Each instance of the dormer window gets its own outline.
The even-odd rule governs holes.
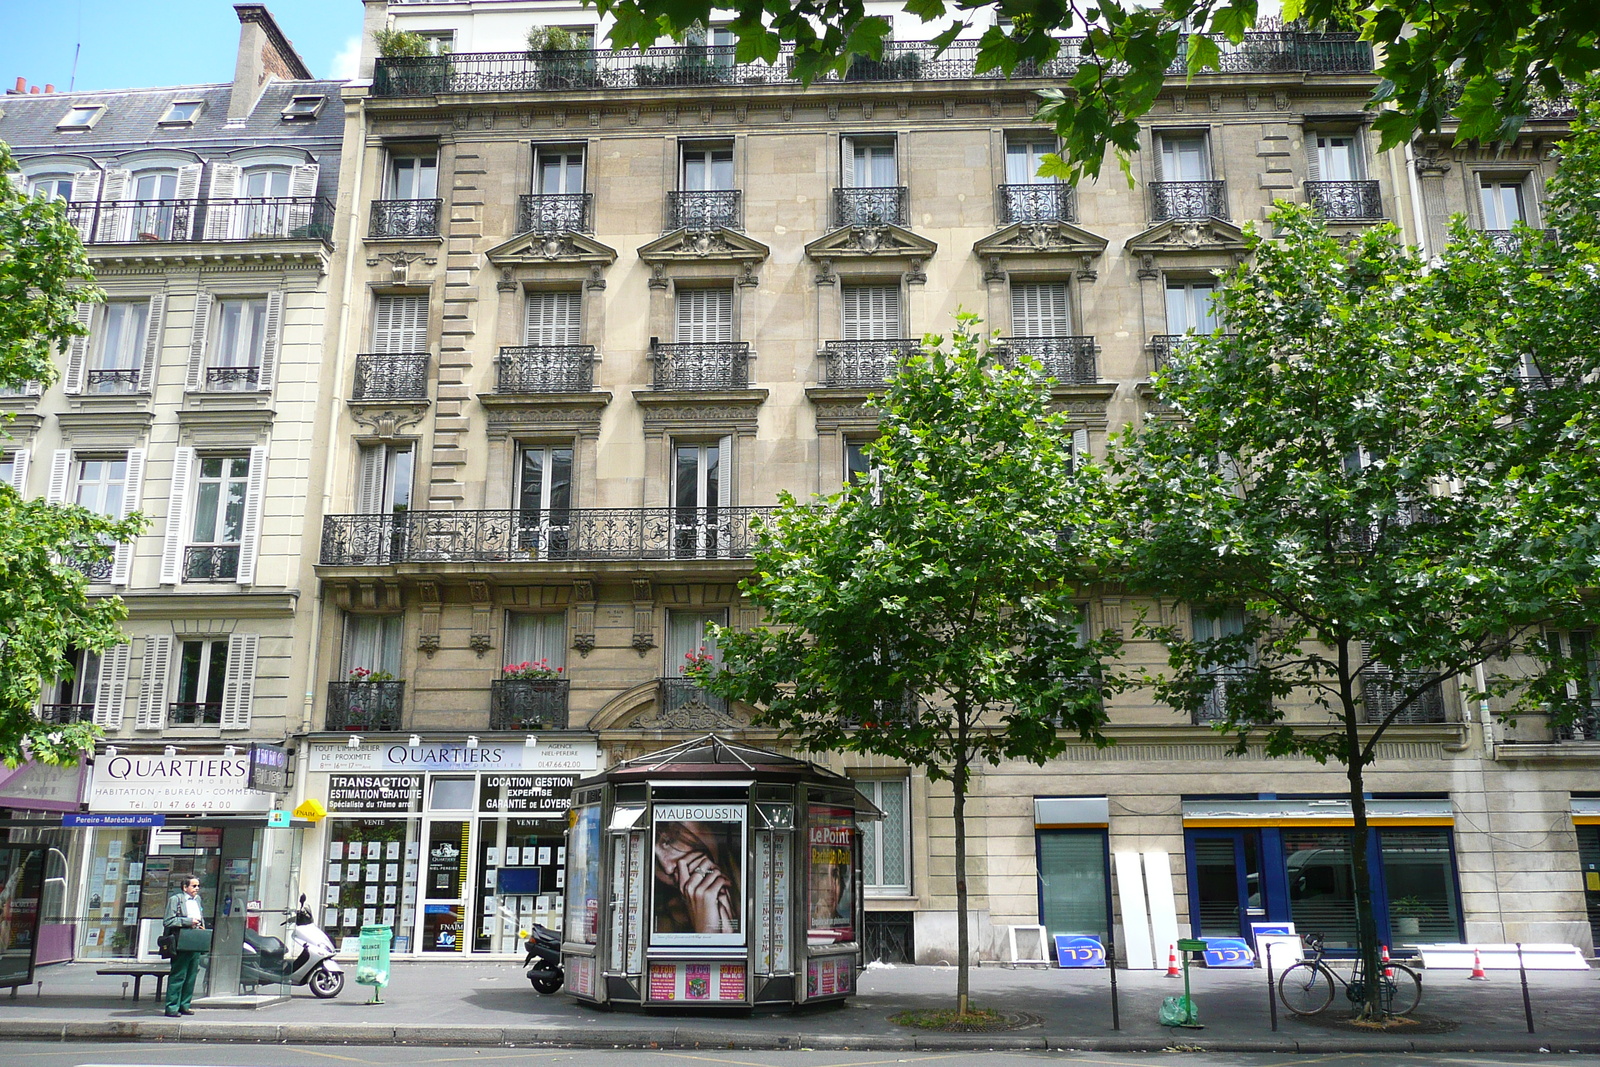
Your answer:
[[[83,129],[92,128],[106,108],[102,105],[73,105],[58,124],[58,129]]]
[[[183,126],[192,125],[203,108],[203,101],[195,100],[180,100],[172,103],[160,121],[161,126]]]
[[[282,121],[312,120],[318,117],[325,104],[326,97],[319,95],[314,96],[295,96],[291,102],[281,113]]]

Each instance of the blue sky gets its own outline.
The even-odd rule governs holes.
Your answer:
[[[75,84],[78,90],[110,89],[224,82],[232,80],[239,28],[232,0],[0,0],[0,86],[10,89],[19,75],[38,87],[52,82],[63,93],[71,82],[75,44],[81,43]],[[362,17],[361,0],[265,0],[266,5],[316,77],[352,77]]]

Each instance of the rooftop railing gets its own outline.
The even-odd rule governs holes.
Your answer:
[[[197,242],[233,242],[263,240],[332,240],[333,201],[322,197],[271,197],[267,198],[130,200],[83,202],[68,204],[68,215],[86,244]]]

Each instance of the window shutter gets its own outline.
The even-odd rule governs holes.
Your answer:
[[[140,697],[137,706],[136,729],[161,730],[164,726],[164,717],[167,704],[170,670],[175,638],[171,635],[158,635],[146,639],[142,668]]]
[[[722,437],[718,443],[718,471],[717,506],[723,510],[731,506],[731,494],[733,479],[733,458],[732,435]]]
[[[427,297],[419,295],[407,296],[378,296],[376,305],[372,341],[372,352],[380,354],[406,354],[426,351]]]
[[[190,349],[186,383],[186,387],[191,390],[199,389],[202,383],[208,324],[213,302],[212,294],[205,290],[199,290],[196,296],[191,332]]]
[[[841,188],[855,188],[857,184],[857,177],[855,171],[855,146],[854,139],[850,137],[841,137],[840,141],[841,151]]]
[[[145,448],[129,449],[126,460],[126,479],[119,519],[124,519],[139,509],[146,455]],[[111,582],[115,585],[127,585],[130,579],[132,562],[137,542],[136,540],[117,544],[114,550]]]
[[[265,488],[268,449],[264,446],[251,448],[250,465],[245,504],[241,525],[241,536],[237,582],[242,585],[253,584],[260,534]]]
[[[17,449],[12,452],[12,486],[19,495],[24,494],[31,453],[30,449]]]
[[[382,513],[383,491],[387,453],[386,447],[381,445],[361,446],[357,498],[357,513],[367,515]]]
[[[284,321],[285,291],[277,290],[270,293],[267,297],[258,383],[260,390],[271,390],[275,379],[275,370],[282,341]]]
[[[96,237],[101,242],[129,241],[132,237],[133,212],[125,210],[100,211]],[[130,170],[113,168],[105,170],[99,199],[102,204],[113,203],[127,200],[132,183],[132,174]]]
[[[878,340],[899,338],[901,331],[900,287],[893,285],[846,286],[842,291],[843,331],[845,340]]]
[[[102,653],[98,681],[93,710],[93,723],[105,729],[120,729],[122,725],[129,667],[130,646],[125,643],[111,647]]]
[[[198,213],[193,207],[199,198],[203,164],[196,163],[180,166],[177,170],[175,193],[176,199],[186,202],[191,206],[181,217],[186,219],[185,225],[178,228],[175,236],[185,239],[192,239]]]
[[[1321,154],[1324,140],[1322,136],[1314,133],[1306,134],[1304,141],[1307,146],[1307,180],[1312,181],[1321,181]]]
[[[676,340],[681,343],[727,343],[733,341],[732,314],[732,289],[689,289],[677,293],[677,329]]]
[[[577,291],[531,292],[527,296],[525,335],[525,345],[575,345],[581,342],[580,295]]]
[[[172,479],[168,500],[166,529],[161,561],[160,582],[165,585],[178,583],[185,534],[188,524],[188,512],[192,474],[194,468],[195,452],[193,448],[180,446],[175,450]]]
[[[72,451],[68,449],[57,449],[53,455],[46,498],[48,502],[59,504],[65,501]]]
[[[213,162],[208,198],[212,202],[206,213],[204,240],[224,240],[228,238],[235,212],[232,205],[216,202],[236,200],[243,169],[239,165],[228,162]]]
[[[1070,444],[1070,456],[1072,469],[1075,470],[1090,457],[1090,439],[1088,430],[1080,428],[1072,430]]]
[[[92,339],[88,331],[93,320],[94,304],[81,302],[77,306],[77,320],[86,332],[73,337],[69,344],[67,367],[63,387],[66,394],[77,394],[82,390],[87,357],[87,349]]]
[[[221,725],[223,729],[247,729],[250,725],[253,700],[253,692],[258,655],[259,635],[254,633],[235,633],[230,637],[228,645],[228,659],[222,698]]]
[[[158,293],[151,296],[146,326],[146,335],[140,375],[140,391],[151,392],[159,365],[162,347],[164,326],[165,293]]]
[[[319,164],[312,163],[295,165],[291,167],[290,174],[289,193],[290,197],[312,197],[316,195],[319,178]]]
[[[101,172],[94,170],[78,171],[73,177],[70,193],[70,200],[74,203],[92,203],[98,199],[102,176]],[[85,211],[78,218],[75,224],[81,240],[89,241],[93,232],[94,212]]]
[[[1166,156],[1169,150],[1167,140],[1162,134],[1156,134],[1154,138],[1156,151],[1153,153],[1154,181],[1160,182],[1165,180],[1164,176],[1168,168],[1164,165]]]
[[[1071,328],[1066,285],[1062,283],[1022,283],[1012,285],[1012,336],[1025,337],[1046,337],[1067,336],[1071,334]]]

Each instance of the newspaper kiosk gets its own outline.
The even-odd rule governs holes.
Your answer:
[[[710,735],[626,762],[577,783],[569,831],[563,958],[567,991],[588,1002],[649,1008],[718,1007],[777,1008],[850,996],[861,961],[860,934],[863,919],[859,822],[882,816],[848,778],[800,760]]]

